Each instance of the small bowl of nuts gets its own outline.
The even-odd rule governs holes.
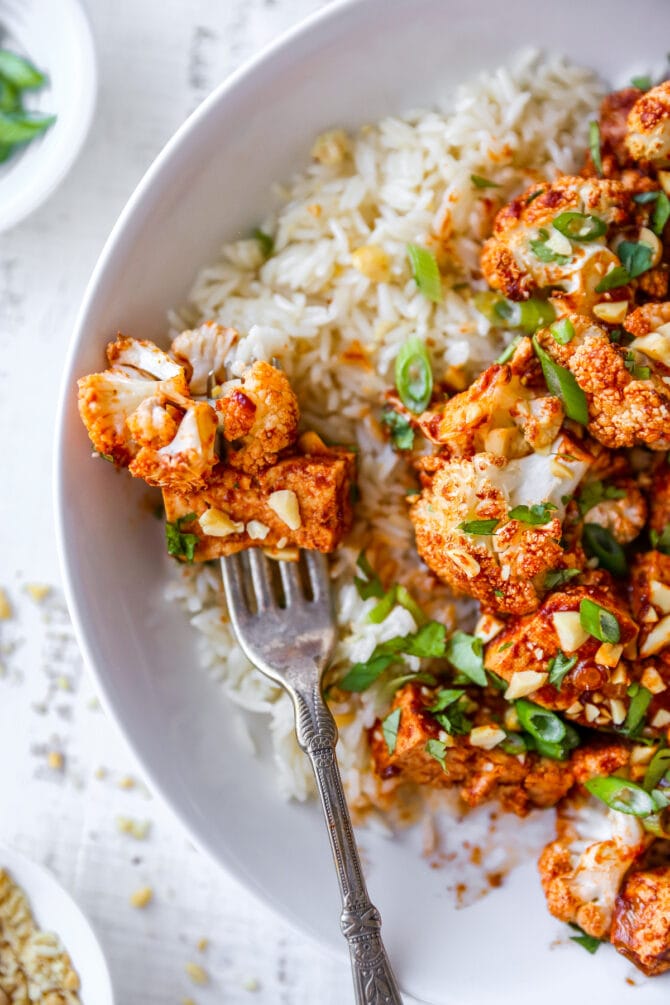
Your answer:
[[[76,903],[49,872],[11,849],[0,847],[0,1005],[17,1005],[21,1003],[38,1001],[45,1005],[113,1005],[114,1000],[110,976],[102,950],[90,924]]]

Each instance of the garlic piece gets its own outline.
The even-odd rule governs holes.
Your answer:
[[[291,490],[279,490],[270,494],[267,501],[269,507],[290,530],[297,531],[302,525],[298,500],[296,493]]]
[[[537,690],[545,684],[548,678],[548,673],[530,670],[514,672],[504,696],[507,701],[512,701],[526,696]]]
[[[566,653],[574,652],[590,637],[581,624],[579,611],[559,611],[552,615],[553,624],[562,650]]]
[[[469,736],[469,741],[472,746],[479,747],[488,750],[492,749],[506,738],[506,734],[504,730],[494,725],[484,725],[471,729]]]
[[[670,644],[670,615],[667,615],[657,623],[644,641],[640,649],[640,656],[643,658],[656,654]]]
[[[234,522],[226,513],[214,508],[210,508],[198,517],[198,521],[203,532],[209,536],[218,537],[225,537],[235,533],[240,533],[244,531],[244,522]]]

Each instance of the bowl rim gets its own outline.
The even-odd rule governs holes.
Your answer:
[[[237,868],[235,859],[227,849],[219,847],[196,832],[164,786],[144,760],[124,724],[121,712],[117,712],[111,692],[96,665],[76,600],[78,589],[75,570],[70,566],[65,535],[66,485],[62,460],[66,447],[64,418],[71,389],[75,359],[88,316],[96,300],[100,283],[116,256],[137,209],[176,153],[215,106],[239,88],[261,68],[270,63],[295,42],[350,10],[374,4],[378,0],[332,0],[328,5],[313,12],[283,32],[221,81],[181,124],[152,161],[126,202],[102,248],[88,282],[74,324],[64,362],[56,410],[52,478],[57,557],[62,576],[63,590],[78,644],[86,666],[93,678],[105,712],[114,723],[137,762],[140,773],[168,807],[197,849],[274,913],[277,918],[332,957],[341,961],[348,958],[344,941],[336,947],[299,922],[267,889],[248,873]]]
[[[79,41],[77,62],[82,76],[81,85],[78,89],[81,99],[79,115],[76,121],[78,128],[70,130],[71,142],[66,156],[53,162],[53,169],[38,177],[28,193],[5,211],[0,206],[0,233],[6,232],[26,219],[42,205],[57,189],[71,170],[80,154],[91,127],[97,100],[99,82],[94,39],[89,15],[79,0],[61,0],[68,8],[68,15],[71,19]]]

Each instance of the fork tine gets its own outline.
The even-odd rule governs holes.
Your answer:
[[[260,549],[252,548],[247,553],[251,576],[257,607],[259,613],[276,606],[272,585],[272,575],[269,560]]]
[[[324,557],[321,553],[314,551],[304,551],[303,555],[310,582],[314,603],[322,602],[325,596],[329,596],[328,575],[326,561]]]
[[[221,563],[222,575],[231,618],[235,619],[250,613],[243,585],[243,572],[240,565],[240,557],[237,553],[222,558]]]
[[[299,569],[299,562],[280,561],[278,564],[287,607],[296,602],[303,594],[303,589]]]

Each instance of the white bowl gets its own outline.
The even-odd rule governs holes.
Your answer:
[[[28,899],[34,917],[41,930],[57,932],[81,980],[80,998],[85,1005],[114,1005],[114,1001],[110,976],[102,950],[90,923],[74,900],[60,885],[50,872],[13,850],[0,846],[0,868],[6,869],[14,881],[22,888]]]
[[[127,205],[101,256],[83,305],[65,373],[56,452],[58,535],[69,600],[80,642],[107,704],[139,757],[152,784],[172,806],[197,844],[289,919],[344,956],[335,878],[319,811],[315,805],[284,804],[276,792],[270,761],[251,757],[237,732],[234,714],[219,686],[197,667],[195,640],[184,619],[161,598],[167,575],[161,527],[139,507],[145,488],[90,457],[90,445],[76,413],[75,378],[103,366],[103,346],[119,330],[142,337],[164,337],[167,309],[182,302],[198,269],[212,259],[223,240],[248,233],[270,205],[270,185],[304,165],[315,133],[332,126],[355,126],[388,113],[433,103],[438,96],[484,68],[495,68],[528,43],[563,52],[618,82],[664,57],[670,30],[670,5],[660,0],[640,0],[635,4],[602,0],[574,6],[525,0],[483,0],[467,5],[450,0],[361,0],[328,7],[226,82],[193,115],[158,158]],[[514,871],[500,890],[456,914],[442,874],[428,867],[411,832],[394,840],[362,833],[371,895],[382,911],[386,940],[403,988],[433,1003],[558,1003],[596,996],[619,1004],[628,994],[629,964],[607,947],[593,958],[565,938],[567,930],[548,916],[532,859]],[[668,980],[646,981],[636,974],[635,1002],[641,1005],[666,1000]],[[549,949],[558,934],[566,941],[559,948]],[[551,814],[544,815],[545,832],[551,831]]]
[[[66,176],[79,154],[91,124],[97,89],[94,46],[88,22],[78,0],[0,0],[0,45],[27,57],[48,76],[48,84],[37,92],[27,92],[26,105],[43,114],[57,114],[57,120],[44,134],[28,144],[0,166],[0,231],[10,228],[26,217],[47,199]]]

